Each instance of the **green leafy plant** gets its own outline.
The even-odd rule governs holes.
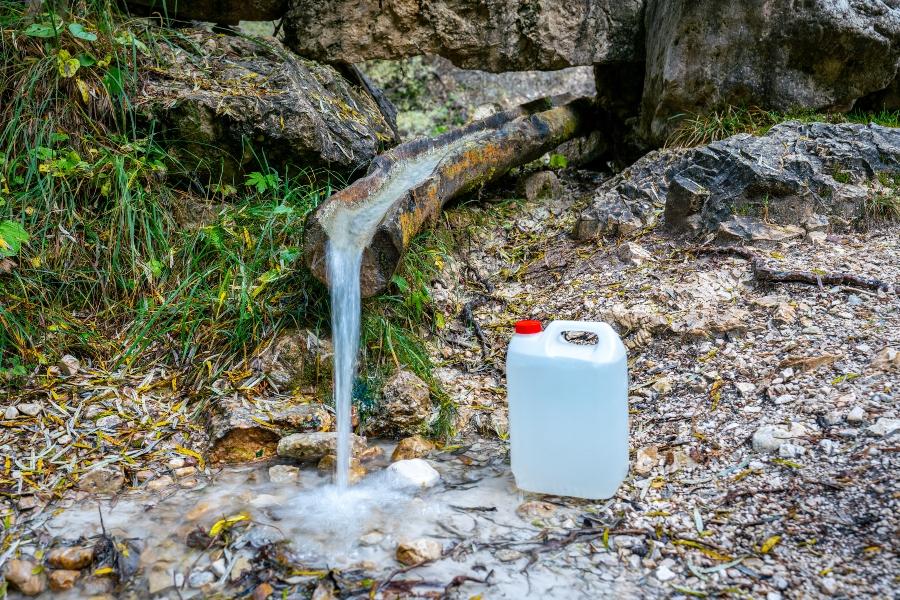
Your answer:
[[[277,189],[280,183],[280,177],[277,173],[271,172],[264,174],[258,171],[254,171],[247,175],[245,183],[247,187],[255,188],[257,193],[261,193],[271,192]]]
[[[28,242],[29,237],[26,231],[19,223],[8,220],[0,221],[0,257],[11,257],[18,254],[23,244]]]

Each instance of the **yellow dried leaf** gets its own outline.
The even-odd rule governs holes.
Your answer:
[[[764,541],[760,548],[761,553],[765,554],[771,551],[780,541],[781,537],[780,535],[773,535]]]
[[[76,78],[75,82],[78,89],[81,95],[82,100],[86,105],[90,99],[90,91],[88,85],[84,81],[79,78]]]
[[[94,571],[94,575],[97,576],[101,576],[108,575],[114,573],[114,569],[111,567],[101,567]]]
[[[174,449],[177,453],[194,458],[198,461],[199,468],[204,470],[204,460],[201,454],[193,450],[179,446]]]
[[[225,529],[235,524],[250,519],[246,514],[239,514],[217,521],[211,528],[209,534],[212,538],[216,536]]]

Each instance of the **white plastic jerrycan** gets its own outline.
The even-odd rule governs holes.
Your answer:
[[[543,332],[538,321],[519,321],[508,349],[506,365],[512,469],[518,488],[527,491],[592,499],[608,498],[614,495],[628,472],[628,381],[626,348],[609,324],[598,322],[554,321]],[[564,332],[587,332],[597,335],[597,344],[584,345],[568,342]]]

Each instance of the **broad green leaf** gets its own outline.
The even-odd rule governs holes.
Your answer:
[[[27,232],[23,229],[19,223],[13,221],[5,220],[0,222],[0,257],[10,257],[16,255],[19,251],[23,243],[27,243],[29,239]]]
[[[23,33],[31,37],[46,38],[51,38],[57,35],[56,31],[51,24],[43,23],[33,23],[26,28]]]
[[[81,24],[77,23],[69,23],[68,28],[69,32],[76,38],[92,42],[97,40],[97,35],[94,33],[86,30]]]
[[[93,66],[97,63],[97,59],[89,54],[83,53],[78,55],[77,59],[82,67],[89,67]]]

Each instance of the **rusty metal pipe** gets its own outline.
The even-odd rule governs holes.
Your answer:
[[[326,257],[327,236],[323,220],[341,204],[351,205],[365,202],[389,180],[395,169],[402,169],[405,162],[439,148],[452,148],[427,177],[400,195],[388,208],[363,254],[361,274],[361,292],[364,297],[372,296],[386,289],[413,237],[425,227],[435,224],[441,209],[447,201],[500,177],[513,167],[527,163],[583,132],[591,120],[593,104],[590,99],[582,98],[563,104],[542,100],[500,113],[431,139],[415,140],[398,146],[374,159],[366,176],[328,198],[307,220],[304,254],[308,266],[317,277],[327,284]]]

